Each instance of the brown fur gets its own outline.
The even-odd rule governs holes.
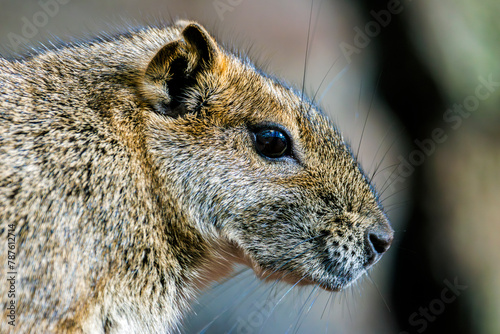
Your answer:
[[[4,313],[0,326],[0,331],[95,333],[162,333],[175,331],[190,301],[206,283],[229,273],[233,262],[248,263],[261,278],[278,278],[292,283],[317,284],[328,290],[342,290],[370,267],[390,245],[392,232],[374,191],[339,133],[318,109],[276,80],[260,73],[249,63],[223,50],[198,24],[183,22],[171,27],[143,29],[111,39],[64,47],[12,62],[0,61],[0,231],[6,240],[10,223],[15,225],[17,279],[16,284],[17,326],[9,327]],[[252,128],[270,123],[288,130],[293,146],[293,155],[274,160],[261,156],[253,147]],[[8,304],[6,284],[1,284],[2,305]],[[7,263],[7,247],[0,247],[0,263]]]

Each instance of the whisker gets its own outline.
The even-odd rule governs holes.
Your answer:
[[[364,133],[364,132],[370,112],[371,112],[371,108],[368,108],[368,111],[366,116],[364,122],[360,138],[358,145],[357,151],[355,157],[356,160],[358,160],[359,152],[361,145]],[[359,93],[358,97],[358,101],[357,112],[359,114],[361,107],[361,102],[362,90],[363,82],[361,79]]]
[[[373,165],[377,159],[376,159],[380,150],[382,147],[390,132],[390,131],[396,122],[393,122],[389,128],[386,131],[373,157],[372,163],[371,163],[369,168],[366,170],[372,170]],[[377,167],[380,166],[384,158],[388,151],[390,151],[390,147],[389,149],[384,155],[380,161],[375,166],[375,168],[369,178],[369,179],[371,183],[376,172]]]
[[[383,156],[379,162],[376,166],[371,177],[372,180],[375,176],[378,170],[382,164],[385,159],[387,155],[391,150],[394,145],[397,141],[401,137],[403,133],[407,131],[407,129],[403,128],[401,128],[400,132],[397,134],[389,147],[386,151]],[[391,123],[394,124],[395,124],[395,122]],[[385,137],[384,135],[384,139],[385,141]],[[386,134],[387,135],[388,131]],[[380,145],[379,148],[381,147]],[[377,152],[378,154],[378,149]]]
[[[288,290],[280,299],[275,305],[269,313],[269,314],[264,323],[262,326],[263,327],[265,323],[270,317],[278,305],[289,292],[293,290],[292,288],[302,281],[305,277],[304,275],[302,278],[293,285],[293,287],[289,289]],[[322,254],[318,253],[317,253],[310,259],[312,260],[320,256]],[[277,281],[281,281],[282,278],[286,276],[286,274],[285,274]],[[273,285],[277,284],[277,282],[275,282]],[[313,248],[309,249],[310,250]]]
[[[349,318],[351,321],[352,323],[352,314],[349,306],[348,299],[346,296],[346,290],[343,290],[343,292],[341,296],[343,297],[343,300],[346,306],[347,311],[349,316]]]
[[[328,92],[339,79],[349,70],[350,66],[351,65],[346,65],[340,72],[335,75],[323,92],[320,97],[319,96],[318,103],[319,103],[323,100]]]
[[[389,312],[391,312],[391,310],[386,300],[382,294],[378,286],[374,280],[372,278],[370,274],[366,269],[365,271],[366,277],[369,279],[376,289],[378,293],[382,299]]]
[[[352,285],[349,289],[351,295],[350,296],[351,300],[354,305],[353,306],[355,310],[356,308],[356,304],[355,306],[356,300],[356,298],[354,294],[354,286],[353,287]],[[355,286],[358,287],[360,286],[357,283]]]
[[[323,77],[312,99],[313,103],[316,101],[316,97],[329,74],[337,62],[340,58],[340,56],[338,56],[332,63],[329,68],[325,75]],[[328,91],[326,89],[325,91],[317,102],[319,103],[323,98],[325,93]]]
[[[328,92],[339,79],[347,72],[350,67],[350,65],[346,65],[330,82],[328,86],[327,86],[318,100],[318,103],[320,103],[325,97]],[[341,57],[339,56],[340,57],[336,59],[338,59]]]
[[[374,91],[373,91],[368,109],[367,115],[366,115],[361,134],[357,150],[355,157],[356,160],[359,164],[359,154],[365,131],[367,122],[371,113],[373,104],[380,81],[382,74],[383,71],[381,70],[378,76]],[[364,204],[365,199],[366,195],[362,195],[364,196],[361,199],[361,204],[358,211],[360,211]],[[359,104],[361,100],[361,94],[362,90],[361,87],[362,83],[361,81],[360,87],[360,91],[358,101],[358,112],[359,110]]]
[[[396,164],[391,172],[380,188],[381,189],[379,192],[379,196],[382,196],[385,191],[395,182],[396,178],[392,179],[392,177],[397,170],[400,165],[400,163]]]
[[[406,201],[405,201],[401,203],[399,203],[399,205],[391,207],[390,209],[386,210],[387,214],[392,213],[393,211],[398,209],[404,207],[410,203],[412,203],[412,201],[410,200]]]
[[[391,180],[390,181],[387,185],[379,194],[379,196],[383,196],[387,190],[391,189],[391,188],[396,181],[399,179],[395,178]],[[410,186],[408,185],[396,191],[400,191],[407,190]],[[388,178],[384,184],[389,180]],[[399,167],[399,165],[395,168]],[[391,175],[393,174],[392,172]],[[388,198],[387,196],[386,198]]]
[[[298,318],[295,327],[295,331],[293,332],[297,333],[304,320],[304,319],[310,311],[318,296],[319,296],[319,292],[316,293],[316,296],[312,301],[310,305],[307,310],[307,311],[304,312],[304,308],[307,304],[308,301],[315,292],[319,289],[319,285],[316,285],[312,290],[301,309],[299,312]]]
[[[383,203],[387,200],[396,195],[400,194],[400,193],[408,190],[409,188],[410,187],[405,187],[403,188],[398,190],[384,198],[381,202]]]
[[[321,8],[324,0],[321,0],[316,11],[316,19],[314,25],[311,41],[311,45],[314,40],[314,38],[316,34],[316,30],[318,25]],[[314,0],[312,0],[312,3],[314,3]]]
[[[240,277],[246,274],[251,274],[252,272],[251,268],[247,267],[245,267],[233,273],[229,276],[218,282],[208,290],[207,295],[217,295],[219,290],[223,287],[227,289],[232,287],[237,284],[240,280],[245,278]],[[194,301],[198,305],[200,305],[201,309],[202,309],[208,306],[208,304],[202,305],[200,304],[198,300]]]
[[[299,280],[288,289],[273,307],[269,313],[260,330],[259,333],[261,333],[263,329],[265,324],[268,320],[276,308],[287,295],[306,277],[303,277]]]
[[[290,333],[290,331],[292,331],[291,333],[296,333],[297,329],[298,331],[297,325],[307,302],[311,296],[314,290],[314,288],[309,295],[300,309],[297,315],[297,320],[289,326],[285,333]]]
[[[381,70],[377,79],[377,80],[374,91],[373,91],[368,109],[367,115],[364,122],[360,139],[358,146],[357,152],[355,157],[357,161],[358,160],[360,148],[362,143],[363,138],[367,122],[372,109],[373,102],[376,94],[376,91],[378,88],[382,74],[383,71]],[[360,90],[360,97],[361,95],[361,88]]]
[[[216,316],[204,327],[203,327],[199,333],[203,333],[211,327],[215,322],[218,319],[230,309],[234,311],[241,305],[243,298],[255,292],[261,286],[260,281],[257,280],[253,283],[256,283],[256,286],[252,286],[255,284],[251,284],[252,288],[248,290],[239,297],[233,302],[228,305]],[[265,280],[282,268],[284,266],[294,259],[312,250],[317,245],[312,245],[311,247],[289,259],[279,267],[274,270],[262,280]],[[306,242],[314,239],[320,237],[319,235],[302,241],[298,243],[288,251],[284,255],[284,256],[293,250],[300,245]],[[266,289],[263,294],[267,292],[275,286],[286,274],[283,274],[271,287]],[[283,258],[276,260],[276,262],[281,261]],[[235,307],[235,305],[239,305]]]
[[[326,303],[325,306],[325,307],[321,315],[320,319],[323,319],[323,317],[330,301],[332,300],[332,296],[335,294],[331,293],[330,293]],[[330,310],[329,308],[329,312],[330,314]]]
[[[388,169],[392,168],[396,168],[401,164],[397,163],[395,163],[390,165],[389,165],[377,171],[377,173],[373,176],[375,177],[379,173],[383,172]]]
[[[301,101],[302,101],[304,97],[304,93],[306,78],[307,69],[309,52],[310,41],[311,27],[313,13],[313,9],[314,1],[315,0],[311,1],[311,6],[309,18],[309,22],[307,39],[306,46],[304,64],[301,94]]]

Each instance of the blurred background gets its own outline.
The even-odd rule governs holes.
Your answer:
[[[355,152],[359,149],[359,158],[368,174],[375,173],[374,180],[395,230],[396,239],[391,249],[370,274],[343,292],[335,294],[304,288],[290,290],[290,286],[258,282],[250,270],[237,268],[235,276],[203,293],[184,322],[183,333],[471,333],[500,334],[500,112],[499,14],[500,2],[496,0],[455,1],[303,0],[119,0],[46,0],[34,1],[0,0],[0,55],[14,59],[32,50],[66,41],[88,39],[97,34],[125,31],[128,27],[185,18],[201,21],[225,46],[242,50],[262,68],[305,90],[334,120]]]

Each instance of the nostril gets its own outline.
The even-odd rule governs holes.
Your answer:
[[[368,234],[368,239],[370,246],[375,253],[381,255],[386,252],[389,248],[391,244],[393,239],[392,234],[378,233],[373,233],[373,232]]]
[[[389,248],[393,240],[393,233],[392,229],[388,226],[373,226],[365,231],[365,251],[366,249],[365,267],[368,267],[376,263]]]

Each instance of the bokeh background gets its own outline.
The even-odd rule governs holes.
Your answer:
[[[337,124],[355,152],[359,149],[359,158],[368,174],[376,171],[374,179],[396,232],[396,240],[389,252],[369,274],[346,291],[336,294],[318,293],[310,288],[291,289],[286,285],[262,283],[256,280],[251,271],[238,267],[232,279],[216,284],[196,301],[183,326],[183,333],[471,333],[500,334],[500,106],[499,20],[500,2],[496,0],[387,1],[371,0],[141,0],[84,1],[80,0],[0,0],[0,55],[9,58],[20,57],[30,51],[68,41],[86,40],[97,34],[125,31],[128,27],[186,18],[201,21],[224,45],[244,51],[261,67],[305,91],[318,102]]]

